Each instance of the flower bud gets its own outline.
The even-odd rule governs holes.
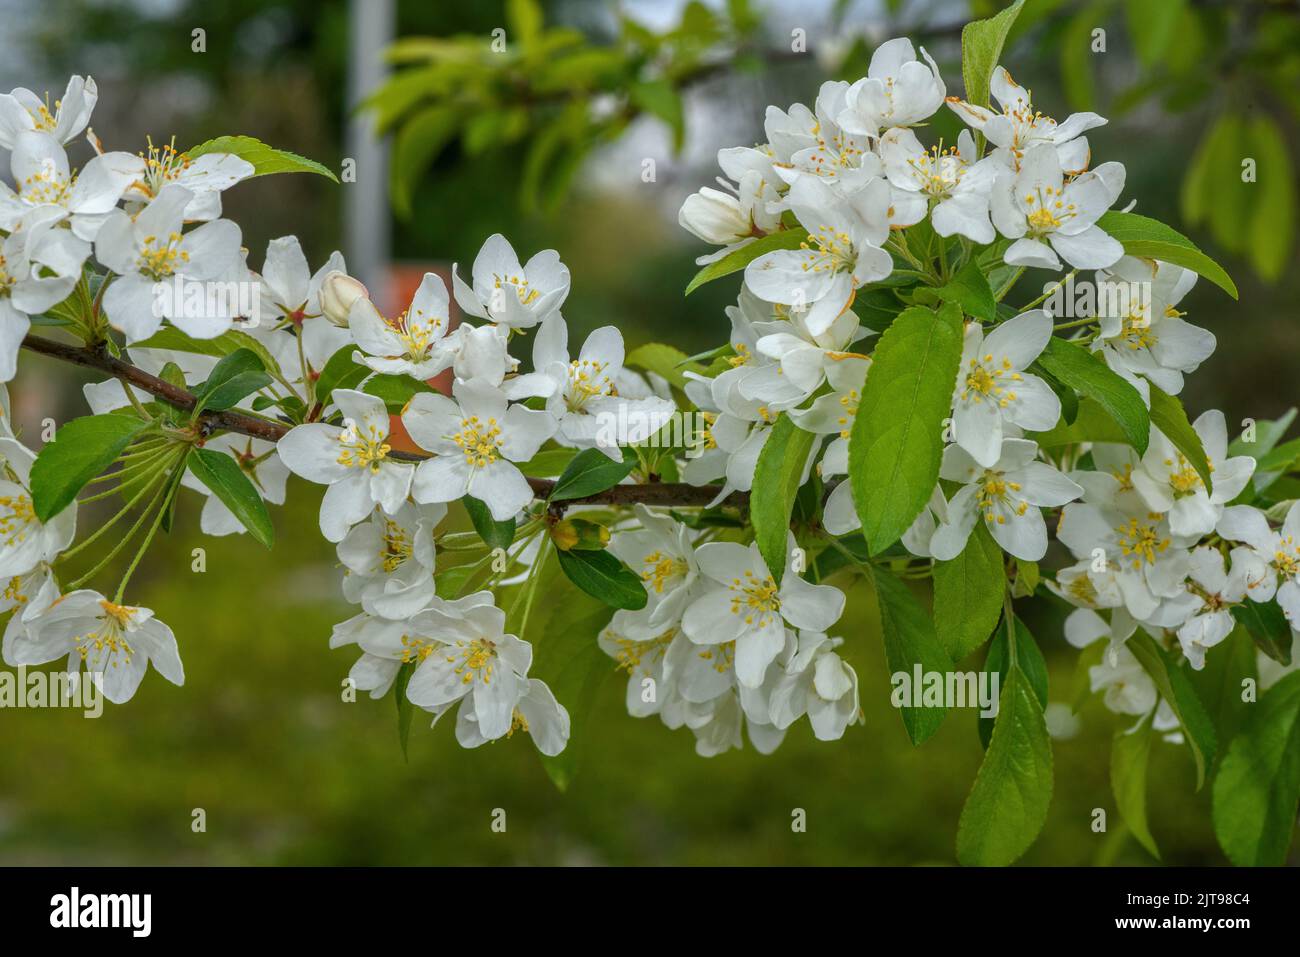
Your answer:
[[[551,530],[551,537],[560,551],[579,550],[601,550],[608,545],[610,538],[609,530],[605,526],[582,519],[565,519],[556,523]]]
[[[736,197],[722,191],[706,187],[688,197],[683,204],[679,212],[680,225],[705,241],[717,245],[725,245],[737,242],[751,235],[752,225]]]
[[[332,270],[323,278],[320,291],[320,302],[323,315],[336,325],[344,328],[348,327],[348,318],[352,305],[360,299],[369,297],[368,291],[362,283],[338,270]]]

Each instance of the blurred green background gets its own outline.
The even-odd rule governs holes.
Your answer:
[[[206,540],[198,532],[198,500],[186,493],[177,527],[133,578],[131,600],[151,607],[177,630],[188,679],[181,690],[150,674],[135,699],[95,720],[59,711],[0,711],[0,863],[418,864],[422,863],[951,864],[958,815],[981,758],[973,712],[955,713],[925,746],[913,750],[892,707],[870,589],[855,585],[841,630],[861,681],[865,722],[836,743],[817,743],[802,722],[773,757],[748,751],[698,759],[689,733],[626,717],[613,665],[595,709],[579,774],[566,794],[555,790],[525,738],[462,752],[448,727],[413,729],[408,762],[402,759],[392,700],[343,703],[339,690],[354,652],[327,650],[330,627],[353,612],[341,599],[334,556],[315,525],[320,488],[293,480],[290,505],[275,512],[279,540],[273,555],[245,538]],[[409,105],[387,108],[409,215],[392,223],[393,260],[419,264],[469,263],[487,234],[503,231],[523,254],[555,247],[574,274],[566,313],[575,338],[600,325],[618,324],[630,346],[660,340],[693,352],[724,340],[736,283],[721,281],[681,298],[703,247],[675,224],[680,200],[715,177],[718,147],[761,141],[763,106],[813,100],[822,79],[862,75],[875,42],[906,33],[928,46],[960,94],[959,31],[973,4],[952,2],[558,3],[544,5],[544,30],[571,30],[530,62],[482,58],[413,90]],[[1188,411],[1222,407],[1230,422],[1278,415],[1295,402],[1299,286],[1293,242],[1300,24],[1294,2],[1030,2],[1004,61],[1052,116],[1093,107],[1113,121],[1090,135],[1094,158],[1123,160],[1139,211],[1182,228],[1229,268],[1242,290],[1239,303],[1203,282],[1184,303],[1189,318],[1219,336],[1219,350],[1187,384]],[[61,91],[68,72],[93,73],[102,93],[92,126],[110,148],[137,149],[146,134],[185,145],[224,133],[246,133],[337,167],[346,155],[348,9],[344,2],[0,0],[0,85]],[[1108,785],[1109,740],[1120,722],[1089,698],[1073,723],[1057,713],[1056,794],[1046,827],[1024,864],[1152,863],[1121,826]],[[314,265],[345,242],[342,190],[319,177],[254,180],[226,194],[226,214],[241,224],[256,268],[270,238],[296,232]],[[1168,863],[1223,863],[1185,751],[1159,744],[1150,777],[1151,825]],[[397,2],[399,38],[471,36],[482,45],[499,25],[519,35],[521,10],[501,3]],[[27,356],[14,392],[16,420],[27,435],[81,412],[77,372]],[[1078,696],[1077,656],[1050,619],[1033,624],[1052,668],[1052,701],[1069,706]],[[456,106],[434,143],[407,130],[422,110]],[[596,49],[593,68],[539,84],[553,62]],[[1258,183],[1240,183],[1240,159],[1258,153]],[[455,46],[443,43],[432,60],[410,59],[399,71],[426,69]],[[808,55],[788,53],[793,29],[806,31]],[[191,573],[191,548],[207,548],[207,572]],[[807,833],[791,833],[792,809],[807,810]],[[1092,832],[1093,808],[1107,809],[1109,832]],[[490,830],[493,808],[507,810],[507,833]],[[191,30],[206,29],[207,52],[191,52]],[[943,114],[932,131],[951,140],[957,126]],[[538,139],[567,122],[561,142],[539,148]],[[191,832],[192,809],[206,811],[207,832]],[[1106,30],[1106,53],[1091,53],[1095,28]],[[644,159],[655,159],[655,181],[642,181]],[[977,16],[1002,6],[976,0]]]

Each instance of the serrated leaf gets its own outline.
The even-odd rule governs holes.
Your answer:
[[[403,375],[377,374],[366,380],[362,389],[364,393],[383,399],[389,412],[393,414],[400,414],[413,396],[419,393],[436,391],[425,382]]]
[[[514,517],[500,522],[494,520],[488,507],[481,501],[471,496],[466,496],[461,500],[476,531],[484,542],[491,548],[507,548],[513,543],[516,529],[516,521]]]
[[[699,271],[687,286],[684,295],[688,295],[701,285],[743,269],[752,261],[769,252],[786,249],[797,249],[807,238],[807,230],[802,228],[793,228],[780,230],[757,239],[735,250],[721,259],[707,265]]]
[[[131,415],[110,413],[73,419],[58,429],[53,439],[41,449],[31,469],[30,480],[33,509],[37,519],[46,523],[71,503],[85,484],[109,467],[130,443],[150,422]]]
[[[1121,243],[1127,255],[1160,260],[1182,266],[1208,279],[1230,294],[1235,300],[1239,296],[1237,288],[1227,272],[1178,231],[1156,220],[1133,213],[1112,211],[1102,214],[1096,225]]]
[[[1300,797],[1300,672],[1287,675],[1265,693],[1229,746],[1213,785],[1213,822],[1217,840],[1231,861],[1240,866],[1277,866],[1284,865],[1295,828]]]
[[[923,675],[927,673],[947,674],[952,668],[952,663],[939,640],[929,615],[903,582],[886,570],[873,565],[871,569],[881,621],[887,665],[890,675],[904,674],[914,684],[915,667],[919,665]],[[942,707],[904,706],[899,709],[906,730],[913,745],[919,745],[930,738],[946,718],[947,709]],[[919,700],[921,689],[912,686],[913,701]]]
[[[1160,858],[1159,850],[1151,834],[1147,818],[1147,773],[1152,740],[1151,715],[1142,719],[1134,728],[1117,732],[1113,738],[1110,762],[1110,782],[1119,813],[1133,835],[1144,848],[1156,858]]]
[[[995,322],[997,314],[997,304],[987,276],[976,260],[972,259],[947,283],[936,288],[918,287],[916,294],[917,301],[929,301],[952,302],[960,306],[965,314],[987,322]]]
[[[540,451],[531,459],[523,463],[518,463],[519,469],[525,476],[539,478],[548,478],[556,476],[562,473],[576,455],[576,450],[569,448],[555,448]]]
[[[315,399],[322,407],[328,404],[329,398],[335,389],[355,389],[373,371],[368,367],[355,361],[353,357],[357,351],[355,344],[350,343],[336,351],[328,360],[318,376],[315,386]]]
[[[644,608],[647,602],[647,595],[640,578],[609,552],[585,550],[560,551],[555,552],[561,568],[567,577],[584,592],[612,607],[633,610]]]
[[[264,501],[251,481],[231,455],[206,449],[193,449],[186,461],[191,473],[225,505],[256,540],[269,549],[274,544],[274,528]]]
[[[937,480],[943,446],[943,420],[948,417],[962,349],[961,309],[949,303],[936,313],[920,306],[904,310],[878,340],[849,440],[849,472],[854,504],[873,555],[879,553],[899,539],[927,503]]]
[[[620,460],[609,459],[600,449],[584,449],[574,456],[558,479],[549,497],[548,501],[565,501],[596,494],[617,485],[632,471],[636,464],[636,459],[630,455]]]
[[[1054,336],[1049,339],[1047,347],[1037,360],[1039,364],[1064,385],[1097,402],[1119,425],[1128,443],[1141,454],[1146,451],[1149,439],[1150,416],[1140,394],[1131,384],[1114,372],[1100,359],[1079,345]]]
[[[1013,617],[1016,636],[1014,663],[1011,661],[1010,646],[1005,622],[996,632],[990,644],[983,668],[985,673],[998,675],[998,688],[1005,687],[1009,670],[1013,667],[1019,669],[1033,690],[1041,707],[1046,710],[1048,700],[1049,678],[1046,662],[1037,642],[1022,620]],[[977,730],[982,746],[988,748],[997,716],[986,716],[982,714],[978,717]]]
[[[682,352],[674,347],[658,343],[647,343],[636,348],[627,354],[624,363],[626,367],[637,368],[660,375],[672,385],[680,389],[685,387],[686,382],[685,371],[700,373],[703,369]]]
[[[1216,734],[1211,720],[1186,674],[1178,664],[1145,633],[1139,632],[1129,638],[1126,645],[1151,677],[1161,695],[1170,705],[1177,716],[1193,755],[1197,770],[1197,789],[1203,786],[1208,768],[1213,764],[1217,747]]]
[[[998,63],[1009,32],[1026,0],[1017,0],[1013,4],[989,19],[970,22],[963,27],[961,36],[962,56],[962,72],[967,102],[981,106],[988,106],[990,99],[990,83],[993,72]]]
[[[196,415],[203,410],[219,411],[231,408],[250,394],[268,385],[271,381],[270,376],[265,372],[260,357],[252,350],[240,348],[224,356],[213,369],[206,381],[194,391],[198,402],[192,412]]]
[[[1264,602],[1246,601],[1233,607],[1231,613],[1234,619],[1245,628],[1260,651],[1285,667],[1291,664],[1292,629],[1285,615],[1275,601]]]
[[[962,552],[952,561],[935,561],[933,571],[934,593],[934,614],[937,634],[946,651],[954,662],[961,660],[989,639],[997,625],[1001,614],[1006,581],[1003,553],[982,522],[977,522]]]
[[[264,344],[241,330],[230,330],[220,336],[210,339],[194,339],[175,327],[166,326],[147,339],[133,344],[131,349],[161,349],[217,357],[226,356],[240,349],[245,349],[256,354],[267,371],[277,373],[281,371],[277,361]]]
[[[780,585],[785,569],[790,520],[801,477],[815,438],[813,434],[798,428],[788,416],[781,414],[768,435],[757,459],[750,500],[750,519],[755,532],[755,541],[776,583]]]
[[[958,861],[965,866],[1004,866],[1013,863],[1030,847],[1045,823],[1053,789],[1053,763],[1051,745],[1041,704],[1020,669],[1011,667],[1001,693],[999,711],[988,748],[959,820],[956,848]]]
[[[271,174],[309,172],[324,176],[338,184],[338,178],[334,173],[320,163],[291,152],[274,148],[253,137],[240,135],[227,135],[208,140],[187,151],[189,156],[193,158],[212,153],[228,153],[238,156],[254,166],[254,177]]]
[[[1200,438],[1193,428],[1179,399],[1164,392],[1154,384],[1149,384],[1151,423],[1165,435],[1190,463],[1203,481],[1207,492],[1212,492],[1212,472]]]

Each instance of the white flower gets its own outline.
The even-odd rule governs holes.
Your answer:
[[[308,480],[329,486],[321,501],[320,526],[325,539],[335,543],[341,542],[350,527],[368,516],[377,504],[389,515],[395,515],[408,497],[415,469],[411,463],[395,461],[389,457],[389,416],[383,399],[352,390],[336,390],[333,396],[343,415],[343,427],[317,422],[296,426],[279,442],[278,451],[285,465],[296,474]]]
[[[911,126],[922,122],[935,113],[944,102],[946,88],[937,66],[925,49],[920,49],[926,63],[918,62],[912,43],[907,38],[895,38],[880,44],[873,53],[866,77],[855,82],[846,93],[844,110],[838,117],[839,125],[851,133],[877,136],[883,128]]]
[[[361,298],[369,299],[368,289],[359,281],[339,269],[328,271],[322,278],[319,285],[319,300],[321,313],[336,326],[347,327],[352,306]]]
[[[225,433],[205,441],[204,448],[209,451],[227,453],[234,459],[260,496],[270,504],[284,504],[288,469],[277,453],[274,443],[234,433]],[[220,499],[187,471],[180,483],[207,496],[200,517],[200,528],[204,534],[214,536],[245,533],[246,527]]]
[[[736,641],[736,675],[741,684],[753,687],[762,683],[765,672],[785,643],[785,624],[815,632],[825,631],[842,615],[845,595],[834,586],[809,584],[792,567],[795,550],[792,536],[781,586],[777,586],[756,545],[744,546],[726,541],[704,544],[695,553],[701,573],[717,584],[688,605],[681,624],[686,635],[696,644],[715,645]]]
[[[193,194],[179,186],[167,186],[156,200],[133,218],[121,209],[112,210],[96,237],[96,257],[118,276],[109,284],[102,301],[109,321],[126,333],[129,344],[150,337],[166,318],[194,338],[214,338],[230,328],[233,317],[218,309],[216,314],[189,315],[184,302],[171,295],[157,295],[159,289],[177,283],[203,282],[214,279],[241,260],[239,227],[226,219],[206,223],[183,235],[183,210]]]
[[[1125,256],[1112,267],[1097,274],[1098,289],[1110,283],[1115,290],[1148,290],[1147,295],[1118,294],[1101,299],[1098,304],[1099,332],[1090,347],[1100,353],[1110,367],[1129,381],[1149,400],[1148,380],[1172,396],[1181,393],[1184,374],[1192,372],[1213,353],[1217,341],[1212,333],[1184,321],[1175,307],[1195,284],[1197,277],[1194,272],[1172,264]]]
[[[814,176],[799,179],[788,193],[788,204],[809,235],[799,250],[776,250],[757,257],[745,267],[745,284],[762,300],[790,305],[802,313],[807,330],[815,336],[824,333],[851,302],[856,289],[866,283],[883,279],[893,271],[893,258],[882,247],[889,235],[892,193],[888,181],[877,177],[845,196]]]
[[[1275,597],[1294,629],[1300,629],[1300,501],[1290,507],[1280,529],[1273,531],[1263,513],[1249,506],[1232,506],[1225,508],[1216,528],[1217,534],[1230,541],[1244,543],[1249,550],[1241,554],[1248,596],[1256,602],[1266,602]],[[1234,550],[1234,569],[1237,563],[1238,550]]]
[[[978,517],[982,517],[986,526],[999,546],[1015,557],[1027,561],[1039,561],[1047,551],[1047,532],[1040,508],[1061,506],[1081,496],[1084,490],[1048,463],[1034,461],[1038,446],[1030,440],[1007,438],[1002,441],[1000,456],[991,468],[982,466],[959,446],[949,445],[944,452],[940,478],[963,484],[947,504],[947,521],[938,527],[928,547],[936,560],[951,560],[962,552]]]
[[[1250,569],[1250,561],[1238,562],[1234,560],[1231,572],[1226,571],[1223,554],[1215,548],[1201,546],[1192,550],[1189,588],[1191,616],[1178,628],[1177,634],[1184,653],[1193,668],[1199,670],[1203,669],[1206,650],[1222,642],[1236,626],[1229,606],[1244,601],[1247,589],[1247,574]]]
[[[175,638],[171,629],[155,617],[150,609],[116,604],[92,590],[78,590],[59,598],[28,625],[28,634],[14,643],[12,665],[43,664],[67,655],[67,671],[74,674],[82,664],[90,678],[109,700],[119,704],[128,701],[135,693],[151,661],[159,674],[175,685],[184,685],[184,673]]]
[[[763,174],[766,178],[768,169],[786,183],[792,184],[802,177],[813,176],[850,190],[865,184],[870,178],[881,175],[882,169],[879,157],[871,151],[868,136],[845,133],[836,120],[845,112],[850,83],[843,81],[828,81],[821,84],[813,113],[797,104],[785,118],[786,133],[776,132],[777,137],[791,148],[789,154],[774,164],[768,156]],[[768,122],[776,127],[781,125],[781,111],[769,107]]]
[[[338,350],[351,344],[353,340],[348,328],[335,325],[322,316],[302,319],[301,324],[288,323],[277,329],[260,325],[249,330],[249,334],[264,344],[276,360],[283,378],[304,398],[328,362]]]
[[[768,205],[779,201],[779,195],[775,187],[765,181],[759,171],[747,170],[735,187],[720,179],[720,184],[732,190],[726,191],[705,187],[686,198],[679,212],[678,221],[682,227],[706,242],[726,247],[722,254],[755,237],[772,231],[779,226],[780,214],[768,212]],[[715,254],[704,258],[707,262],[719,256]]]
[[[506,612],[487,601],[459,608],[442,602],[410,619],[408,632],[438,642],[419,662],[407,687],[407,697],[414,705],[441,713],[463,699],[462,711],[468,709],[475,717],[477,734],[488,741],[500,738],[511,730],[516,705],[528,688],[527,674],[532,662],[532,645],[504,632]]]
[[[567,325],[561,316],[557,315],[547,320],[537,335],[534,347],[534,368],[552,381],[554,387],[547,389],[546,410],[558,424],[557,439],[564,444],[584,448],[596,447],[614,460],[622,459],[621,447],[642,442],[661,430],[675,410],[673,403],[656,397],[633,399],[620,396],[616,383],[623,367],[625,351],[621,332],[614,326],[599,327],[589,335],[576,359],[570,360],[567,345]]]
[[[618,532],[613,536],[608,549],[643,579],[651,602],[647,610],[647,627],[661,631],[677,624],[690,600],[698,590],[699,573],[693,546],[694,533],[682,523],[671,518],[658,515],[643,505],[637,504],[633,511],[641,525],[640,529]]]
[[[962,235],[980,244],[993,243],[996,234],[989,218],[989,197],[998,169],[992,158],[978,159],[973,138],[966,130],[961,133],[957,147],[942,152],[939,146],[927,151],[910,129],[893,128],[881,138],[880,149],[885,171],[891,184],[897,189],[922,195],[932,202],[931,223],[940,236]]]
[[[306,320],[322,316],[321,293],[322,284],[327,275],[341,272],[346,267],[342,255],[336,250],[315,273],[311,273],[306,257],[296,236],[285,236],[269,242],[258,288],[262,319],[299,326]]]
[[[1095,224],[1113,204],[1124,187],[1124,169],[1119,163],[1109,163],[1066,181],[1056,147],[1039,144],[1028,150],[1017,172],[1002,171],[993,186],[990,204],[993,223],[1001,234],[1016,241],[1007,249],[1003,260],[1010,265],[1061,269],[1060,257],[1076,268],[1099,269],[1113,265],[1124,253],[1121,244]]]
[[[1249,456],[1227,457],[1228,438],[1225,418],[1221,411],[1209,410],[1195,420],[1192,427],[1200,439],[1212,472],[1213,491],[1208,493],[1200,476],[1186,458],[1162,432],[1152,426],[1148,450],[1142,458],[1141,468],[1132,473],[1133,485],[1146,503],[1156,512],[1167,512],[1171,531],[1178,536],[1201,536],[1211,533],[1227,505],[1246,487],[1254,472],[1255,460]]]
[[[447,339],[450,330],[449,299],[443,280],[434,273],[426,273],[408,308],[392,321],[386,320],[368,298],[360,297],[355,300],[349,315],[348,324],[353,339],[365,354],[361,359],[368,367],[379,373],[411,376],[420,380],[427,380],[450,367],[455,357],[452,340]]]
[[[636,613],[621,609],[615,612],[608,626],[598,634],[598,646],[615,661],[617,669],[627,674],[625,701],[628,714],[633,717],[645,717],[658,713],[669,689],[665,673],[666,658],[670,647],[676,642],[683,642],[689,647],[694,647],[674,625],[657,634],[646,623],[645,608]]]
[[[16,373],[18,351],[30,328],[30,316],[41,314],[68,296],[80,276],[84,249],[66,230],[55,228],[60,214],[48,207],[31,211],[0,243],[0,382],[9,382]]]
[[[1112,644],[1101,663],[1089,668],[1090,685],[1093,692],[1104,691],[1104,704],[1112,712],[1129,715],[1146,715],[1156,704],[1158,695],[1153,681],[1137,659],[1125,646]]]
[[[1184,610],[1175,600],[1185,593],[1184,583],[1190,568],[1189,548],[1196,540],[1173,535],[1164,516],[1150,511],[1132,492],[1115,494],[1109,501],[1073,503],[1064,507],[1056,536],[1077,557],[1114,571],[1114,581],[1130,614],[1138,620],[1162,626],[1182,623]]]
[[[847,350],[854,341],[875,333],[859,331],[859,318],[851,311],[845,311],[821,335],[813,335],[807,328],[804,314],[792,311],[787,319],[759,321],[753,324],[757,351],[764,357],[777,360],[775,367],[770,364],[753,366],[763,371],[745,377],[739,389],[745,397],[780,405],[787,404],[796,390],[800,401],[818,390],[822,383],[844,365],[863,361],[863,356]],[[742,309],[747,297],[752,300],[753,296],[742,289]]]
[[[785,668],[770,696],[771,723],[778,729],[785,730],[804,714],[808,716],[817,740],[839,740],[849,724],[863,720],[859,704],[858,679],[855,670],[834,651],[844,642],[842,638],[830,638],[824,633],[800,631],[797,650]]]
[[[472,270],[472,287],[463,282],[453,264],[453,290],[458,304],[468,315],[501,323],[514,328],[527,328],[538,324],[557,312],[567,296],[570,286],[570,276],[555,250],[545,250],[536,254],[522,268],[510,243],[501,234],[493,234],[485,243],[475,260]]]
[[[348,601],[360,603],[368,613],[392,619],[405,619],[427,606],[435,594],[433,574],[435,567],[434,529],[447,513],[446,505],[417,506],[407,502],[391,516],[378,509],[366,520],[354,526],[337,546],[337,554],[347,571],[343,584],[344,596]]]
[[[517,729],[529,733],[541,754],[554,757],[564,750],[570,734],[570,718],[567,710],[557,700],[548,685],[539,679],[531,678],[520,683],[521,693],[512,710],[512,724],[503,736],[510,738]],[[457,713],[456,738],[463,748],[475,748],[491,740],[480,728],[477,708],[472,709],[463,704]]]
[[[25,575],[43,563],[51,563],[59,553],[69,546],[75,536],[77,508],[74,502],[51,518],[48,523],[43,523],[36,517],[30,492],[20,484],[0,479],[0,580]]]
[[[7,94],[0,94],[0,148],[12,149],[21,133],[32,131],[41,131],[52,135],[57,142],[64,145],[77,137],[87,126],[97,100],[97,86],[93,78],[75,75],[70,78],[62,98],[55,101],[53,113],[48,107],[48,93],[44,100],[26,88],[16,88]]]
[[[1017,170],[1026,152],[1036,145],[1045,144],[1055,147],[1061,166],[1069,174],[1079,174],[1088,168],[1090,154],[1087,139],[1080,134],[1108,122],[1096,113],[1086,112],[1071,115],[1062,123],[1033,110],[1030,91],[1019,86],[1004,67],[998,66],[991,77],[990,92],[1001,108],[1001,113],[952,97],[948,98],[948,105],[972,128],[982,131],[990,143],[997,147],[993,154],[999,161]]]
[[[124,197],[132,207],[153,202],[171,185],[183,187],[191,193],[190,199],[184,208],[184,220],[189,221],[209,221],[219,218],[222,209],[220,195],[222,191],[255,174],[255,167],[241,157],[227,153],[207,153],[196,158],[177,152],[171,143],[156,148],[151,141],[143,161],[143,172]]]
[[[141,165],[139,158],[123,152],[107,153],[94,157],[75,175],[71,172],[66,152],[53,135],[43,132],[26,132],[17,136],[10,162],[16,191],[0,182],[0,229],[12,230],[31,209],[54,206],[66,218],[74,235],[86,242],[94,241],[107,216],[115,207],[131,183],[140,175]]]
[[[1023,371],[1041,354],[1052,336],[1052,320],[1044,310],[1031,310],[997,325],[985,338],[983,326],[975,322],[966,324],[962,358],[954,394],[953,439],[980,464],[992,467],[1001,451],[1005,422],[1030,431],[1044,431],[1052,428],[1060,417],[1060,401],[1048,385],[1037,376]]]
[[[451,502],[469,494],[485,503],[496,520],[503,521],[516,515],[532,498],[532,490],[515,463],[532,459],[542,444],[554,434],[558,425],[550,413],[509,404],[503,392],[478,381],[457,381],[453,388],[454,399],[436,393],[420,393],[412,398],[401,418],[413,441],[434,456],[419,465],[412,488],[414,499],[421,503]]]

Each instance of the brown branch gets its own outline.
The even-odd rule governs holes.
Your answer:
[[[65,362],[105,373],[185,410],[193,409],[197,401],[196,395],[109,354],[105,348],[91,349],[28,334],[22,344],[24,348]],[[557,503],[565,508],[580,504],[628,505],[636,503],[664,506],[704,507],[721,492],[718,486],[696,486],[684,483],[650,483],[634,485],[618,485],[593,495]],[[276,443],[294,426],[288,423],[261,418],[234,410],[201,412],[200,421],[205,432],[229,431]],[[526,477],[537,499],[547,499],[554,488],[556,480]],[[400,461],[419,462],[429,457],[423,452],[390,451],[389,457]],[[748,493],[734,492],[725,500],[725,504],[745,508],[748,498]]]

